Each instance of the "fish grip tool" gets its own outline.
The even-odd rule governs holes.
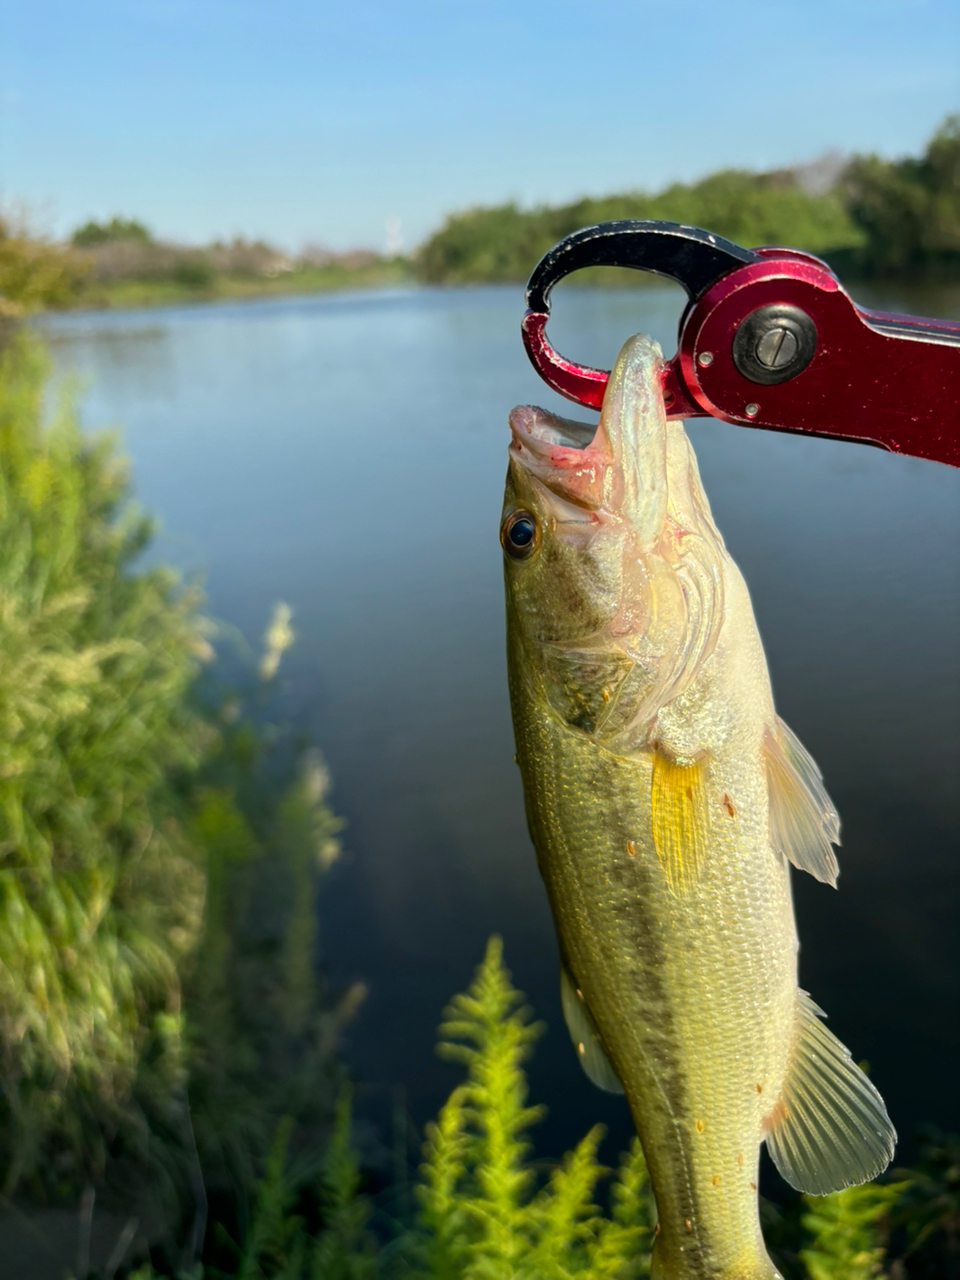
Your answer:
[[[662,379],[667,418],[714,417],[740,425],[854,441],[960,467],[960,322],[867,310],[856,305],[829,266],[815,256],[790,248],[768,247],[750,250],[702,229],[664,221],[622,219],[583,228],[558,243],[539,261],[528,282],[522,332],[527,353],[542,378],[564,397],[593,408],[601,407],[609,372],[568,360],[551,345],[546,331],[553,285],[572,272],[591,266],[628,267],[665,276],[683,287],[689,299],[680,317],[677,354],[665,364]]]

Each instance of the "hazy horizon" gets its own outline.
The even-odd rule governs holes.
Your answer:
[[[195,244],[244,235],[296,250],[311,242],[335,249],[413,247],[459,208],[516,201],[525,206],[690,181],[723,167],[766,169],[804,164],[831,150],[917,155],[939,122],[960,105],[960,8],[950,0],[817,0],[802,8],[772,4],[759,14],[740,0],[723,7],[696,0],[680,9],[664,0],[562,0],[472,5],[451,0],[361,0],[349,9],[290,0],[271,6],[260,0],[52,0],[44,6],[10,0],[0,16],[0,201],[7,207],[21,202],[47,232],[62,237],[86,221],[119,215],[143,220],[158,237]]]

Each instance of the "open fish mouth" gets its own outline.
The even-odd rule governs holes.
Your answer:
[[[580,507],[597,508],[602,505],[605,477],[612,460],[603,437],[597,442],[598,424],[567,419],[535,406],[523,405],[513,409],[508,417],[513,439],[510,448],[511,462],[520,466],[554,496]]]
[[[583,450],[589,447],[595,437],[598,425],[565,418],[535,406],[521,405],[510,411],[509,420],[515,444],[539,452],[556,448]]]

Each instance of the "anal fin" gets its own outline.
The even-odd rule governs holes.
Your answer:
[[[788,1076],[781,1098],[765,1125],[767,1148],[780,1174],[793,1188],[809,1194],[823,1195],[872,1180],[889,1165],[897,1137],[878,1091],[852,1059],[848,1049],[820,1022],[824,1014],[804,991],[798,992],[796,1038]]]
[[[623,1087],[607,1057],[592,1016],[582,996],[578,991],[565,966],[561,965],[561,1001],[566,1024],[577,1051],[579,1061],[587,1077],[598,1087],[608,1092],[623,1093]]]
[[[837,812],[824,787],[821,773],[814,760],[785,723],[777,717],[775,729],[768,731],[763,742],[769,793],[770,835],[773,846],[797,868],[808,872],[820,881],[836,887],[839,868],[832,846],[839,843],[840,824]]]

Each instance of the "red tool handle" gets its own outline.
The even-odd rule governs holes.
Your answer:
[[[788,249],[744,250],[705,232],[672,224],[623,222],[588,228],[563,241],[545,257],[532,276],[522,334],[529,356],[546,381],[564,396],[595,408],[601,405],[608,374],[567,360],[552,348],[546,334],[550,288],[564,274],[585,265],[629,265],[666,274],[686,287],[692,301],[681,318],[678,351],[664,371],[664,394],[668,417],[712,416],[743,425],[851,440],[960,466],[960,323],[867,311],[857,307],[828,267],[816,258]]]
[[[701,413],[742,424],[869,443],[895,451],[960,466],[960,323],[865,311],[857,307],[827,267],[815,260],[785,259],[763,250],[763,261],[733,271],[707,291],[691,309],[682,326],[678,354],[671,363],[671,371]],[[736,359],[736,337],[758,312],[766,312],[777,340],[777,308],[794,308],[813,321],[817,345],[808,364],[793,376],[779,383],[757,383]]]

